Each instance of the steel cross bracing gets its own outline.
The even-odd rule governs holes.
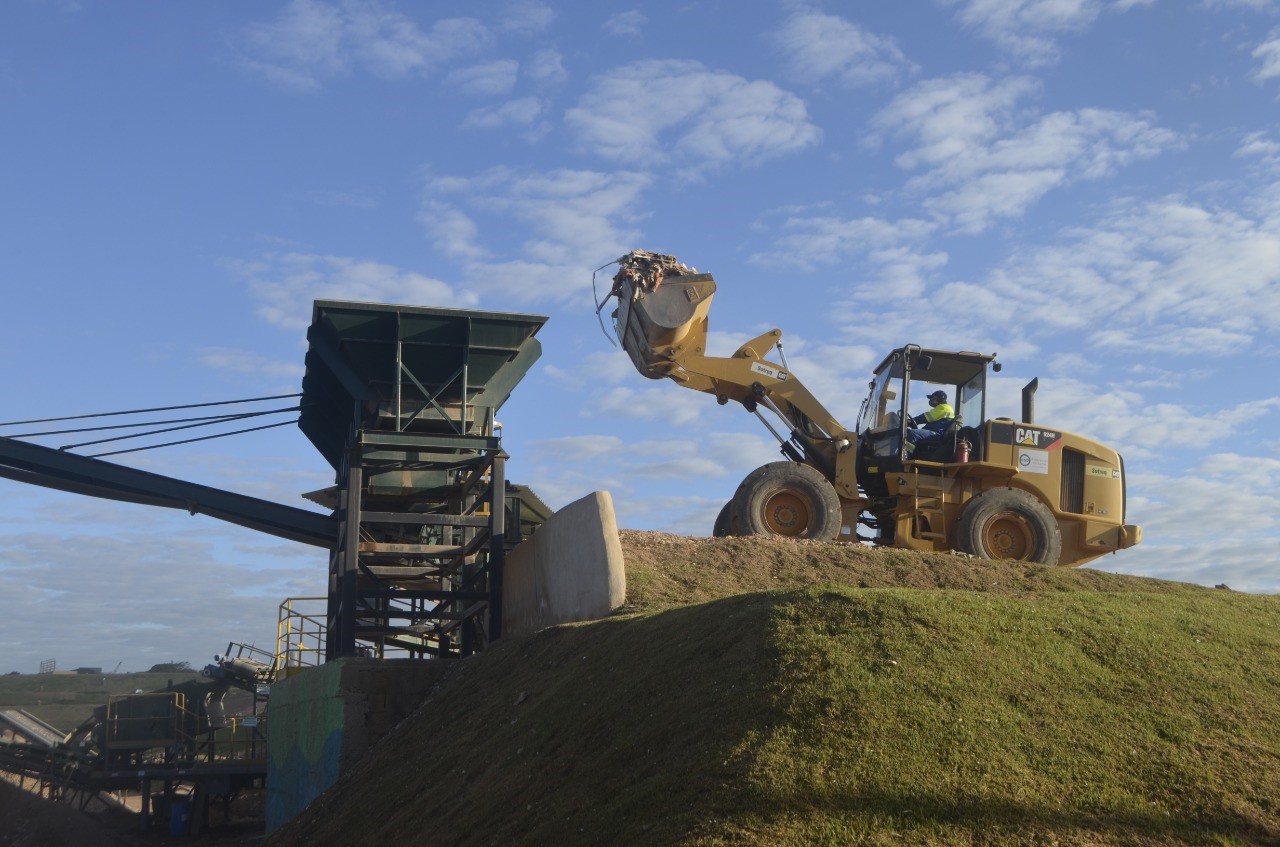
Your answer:
[[[496,413],[541,353],[535,335],[547,318],[534,315],[317,300],[309,330],[300,427],[335,470],[336,486],[312,499],[334,508],[338,533],[330,558],[325,658],[365,654],[421,657],[471,653],[502,636],[502,579],[506,550],[521,538],[521,528],[546,519],[546,510],[532,494],[507,484]]]
[[[331,557],[326,658],[356,655],[363,644],[380,657],[392,649],[416,656],[466,655],[501,636],[502,574],[508,542],[507,513],[512,510],[505,482],[505,456],[496,437],[417,437],[397,432],[394,436],[366,433],[350,451],[345,480],[338,490],[339,539]],[[383,475],[425,470],[446,470],[456,483],[430,499],[372,494],[370,481]]]

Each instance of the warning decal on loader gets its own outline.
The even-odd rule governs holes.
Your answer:
[[[750,367],[751,371],[780,381],[784,381],[788,378],[788,374],[786,370],[780,368],[776,368],[764,363],[756,361],[752,363]]]
[[[1023,448],[1018,451],[1017,464],[1019,472],[1030,473],[1047,474],[1049,470],[1049,455],[1046,450],[1030,449]]]

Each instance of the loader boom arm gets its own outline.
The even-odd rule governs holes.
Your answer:
[[[857,497],[857,487],[851,473],[836,473],[837,455],[848,449],[851,435],[786,366],[765,358],[779,345],[783,332],[776,328],[745,343],[730,357],[706,356],[709,308],[716,286],[710,274],[692,274],[662,278],[660,285],[646,291],[639,283],[624,279],[614,290],[620,304],[615,316],[617,335],[640,374],[653,379],[668,378],[687,388],[711,394],[722,404],[734,400],[756,414],[760,405],[775,413],[790,430],[785,437],[774,430],[789,458],[811,464],[826,475],[845,496]]]

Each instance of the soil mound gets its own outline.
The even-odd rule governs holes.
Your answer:
[[[616,617],[506,640],[477,658],[457,662],[423,706],[306,812],[268,840],[268,845],[485,845],[1074,844],[1079,845],[1280,844],[1280,599],[1100,573],[814,543],[798,544],[755,539],[694,539],[627,531],[628,607]]]
[[[1102,572],[1085,568],[1066,568],[1016,562],[986,560],[960,554],[926,554],[834,542],[806,540],[793,541],[760,537],[694,538],[655,532],[624,530],[620,533],[626,561],[627,583],[627,611],[653,610],[754,592],[805,587],[829,582],[860,588],[902,588],[963,590],[1015,596],[1060,591],[1160,593],[1198,589],[1185,584]]]

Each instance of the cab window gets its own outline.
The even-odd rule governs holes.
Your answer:
[[[896,366],[886,369],[877,375],[872,385],[871,392],[860,413],[857,428],[859,432],[898,426],[898,416],[902,394],[901,368]],[[894,370],[898,371],[898,375],[894,375]]]
[[[976,427],[981,425],[985,418],[985,381],[986,373],[985,369],[961,387],[959,391],[956,411],[965,426]]]

